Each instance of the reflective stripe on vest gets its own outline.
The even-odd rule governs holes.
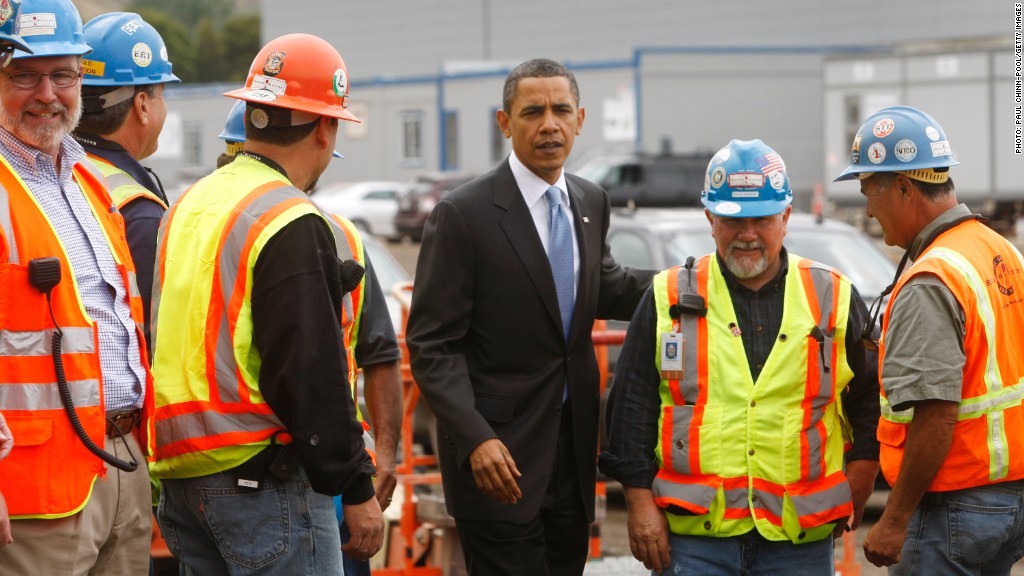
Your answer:
[[[1015,247],[977,222],[969,221],[941,234],[900,280],[889,303],[886,320],[901,289],[912,276],[924,273],[938,276],[956,298],[967,319],[964,343],[966,361],[953,443],[944,463],[928,489],[934,491],[953,490],[1024,478],[1024,407],[1024,364],[1016,353],[1000,343],[1019,340],[1024,332],[1024,313],[1020,312],[1024,273],[1024,262]],[[881,396],[881,415],[879,437],[882,442],[881,462],[885,476],[894,482],[902,459],[906,425],[913,419],[913,408],[894,412],[883,388]],[[884,355],[886,323],[880,349]],[[976,449],[985,445],[984,452]]]
[[[140,184],[128,173],[103,158],[92,154],[88,154],[89,158],[106,179],[111,197],[118,209],[122,209],[129,203],[138,198],[144,198],[160,205],[165,211],[168,207],[160,197],[144,186]]]
[[[673,330],[684,334],[682,379],[661,381],[662,412],[656,457],[661,466],[654,484],[656,500],[662,507],[677,506],[696,516],[669,515],[670,525],[675,533],[702,535],[737,535],[756,527],[765,537],[774,540],[811,541],[826,537],[832,522],[851,509],[849,488],[841,471],[843,444],[837,396],[853,376],[845,357],[846,324],[851,290],[848,280],[827,267],[790,255],[783,320],[778,339],[756,385],[744,369],[745,378],[737,375],[746,359],[727,287],[713,255],[700,259],[692,272],[680,266],[657,275],[653,284],[658,315],[657,336]],[[684,313],[674,320],[668,312],[689,290],[712,303],[706,318]],[[727,448],[721,440],[726,428],[733,433],[746,429],[750,435]],[[654,359],[660,371],[660,348]],[[766,452],[759,460],[752,457],[758,451]]]
[[[365,422],[358,401],[357,378],[358,368],[354,352],[358,341],[358,333],[361,320],[365,274],[355,289],[344,295],[340,319],[346,348],[349,370],[349,383],[355,403],[357,420]],[[328,220],[334,235],[339,260],[343,262],[351,259],[365,267],[365,261],[361,237],[353,224],[346,219],[336,214],[328,214]]]
[[[105,473],[104,462],[88,451],[71,426],[62,402],[51,357],[54,323],[62,329],[61,348],[65,378],[81,425],[92,440],[102,446],[105,427],[98,335],[80,300],[78,287],[61,239],[42,207],[5,159],[0,156],[0,231],[6,251],[0,250],[0,407],[16,440],[14,448],[0,467],[0,492],[6,496],[11,518],[59,518],[75,514],[86,505],[96,478]],[[128,302],[134,322],[141,327],[142,309],[129,251],[123,236],[123,220],[113,207],[98,170],[87,161],[74,165],[74,175],[129,291]],[[27,262],[50,255],[60,260],[61,280],[52,290],[50,301],[30,284]],[[152,452],[152,382],[147,371],[142,442],[144,458]],[[140,348],[140,364],[148,367],[144,346]]]
[[[269,443],[269,437],[285,428],[258,391],[260,355],[252,340],[251,294],[253,269],[263,247],[285,226],[303,215],[323,216],[302,192],[281,179],[280,174],[250,158],[242,157],[199,182],[178,201],[165,216],[158,238],[157,265],[155,270],[153,328],[156,353],[154,370],[162,384],[157,394],[157,459],[150,471],[159,478],[181,478],[212,474],[239,465]]]

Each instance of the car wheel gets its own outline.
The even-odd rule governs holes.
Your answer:
[[[372,231],[369,226],[367,222],[361,219],[356,219],[352,220],[353,224],[361,234],[372,234]]]

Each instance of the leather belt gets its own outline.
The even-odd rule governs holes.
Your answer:
[[[105,432],[107,437],[116,438],[121,434],[126,435],[131,434],[136,426],[141,420],[141,410],[137,408],[134,409],[110,411],[106,412],[106,428]]]

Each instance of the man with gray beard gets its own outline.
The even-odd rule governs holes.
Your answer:
[[[147,457],[152,453],[152,384],[142,330],[143,312],[133,263],[125,240],[124,221],[113,205],[102,175],[87,159],[82,147],[69,136],[80,118],[81,57],[89,52],[80,17],[71,0],[24,0],[19,31],[32,54],[17,49],[10,64],[0,69],[0,406],[16,444],[0,467],[0,491],[8,500],[12,542],[0,549],[0,564],[5,575],[144,574],[147,570],[152,521]],[[0,22],[10,17],[8,1],[0,2]]]
[[[653,571],[663,573],[782,575],[789,574],[833,575],[833,538],[857,526],[878,471],[878,445],[875,435],[879,415],[877,359],[859,337],[868,310],[848,278],[829,267],[786,252],[783,243],[793,198],[783,158],[760,140],[732,141],[711,158],[702,197],[717,252],[657,274],[634,315],[616,368],[607,414],[608,450],[600,455],[600,469],[623,484],[629,512],[629,543],[634,556]]]

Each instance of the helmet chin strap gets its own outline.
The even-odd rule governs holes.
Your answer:
[[[136,92],[134,85],[124,85],[103,94],[82,94],[83,114],[97,114],[110,107],[133,98]]]

